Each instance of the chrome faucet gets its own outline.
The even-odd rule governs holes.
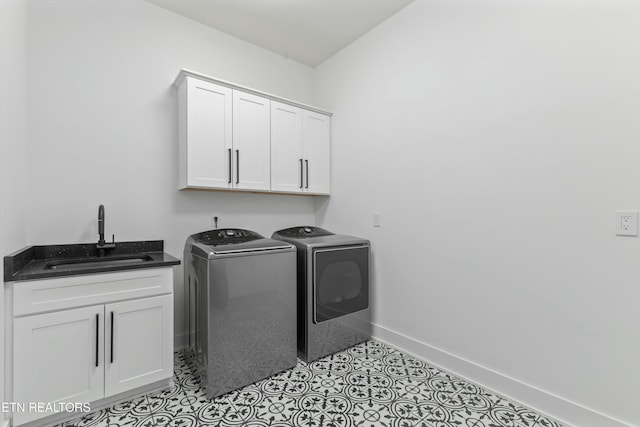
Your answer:
[[[105,250],[115,248],[115,235],[112,235],[112,243],[106,243],[104,236],[104,227],[105,219],[104,206],[99,204],[98,213],[98,224],[99,240],[95,247],[98,249],[98,256],[102,258],[105,254]]]

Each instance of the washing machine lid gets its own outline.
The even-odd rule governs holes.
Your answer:
[[[298,226],[276,231],[274,234],[274,236],[293,239],[303,239],[317,237],[334,235],[335,234],[323,229],[318,227],[310,226]]]
[[[358,237],[346,235],[335,234],[319,227],[309,226],[299,226],[277,231],[273,233],[272,238],[290,243],[301,249],[338,246],[343,246],[370,245],[369,240]]]
[[[264,251],[286,249],[292,249],[291,245],[281,241],[266,238],[254,231],[241,229],[225,228],[227,229],[214,229],[191,235],[187,242],[187,246],[191,247],[193,252],[196,252],[198,248],[210,257],[217,255]]]

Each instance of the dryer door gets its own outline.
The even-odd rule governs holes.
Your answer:
[[[314,322],[318,323],[368,308],[369,304],[369,246],[363,245],[315,249],[313,253],[313,286]]]

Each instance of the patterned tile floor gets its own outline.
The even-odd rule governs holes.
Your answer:
[[[516,404],[376,341],[367,341],[344,351],[307,364],[301,361],[292,369],[212,400],[207,399],[192,376],[190,365],[184,352],[175,352],[174,387],[98,411],[63,425],[72,426],[198,427],[203,426],[300,427],[489,427],[562,427],[558,423],[522,406]]]

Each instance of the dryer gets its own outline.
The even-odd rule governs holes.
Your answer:
[[[276,231],[271,238],[293,244],[297,250],[297,340],[298,356],[308,362],[345,349],[370,338],[371,332],[371,325],[369,301],[370,297],[370,244],[368,240],[352,236],[335,234],[321,228],[310,226],[301,226]]]

